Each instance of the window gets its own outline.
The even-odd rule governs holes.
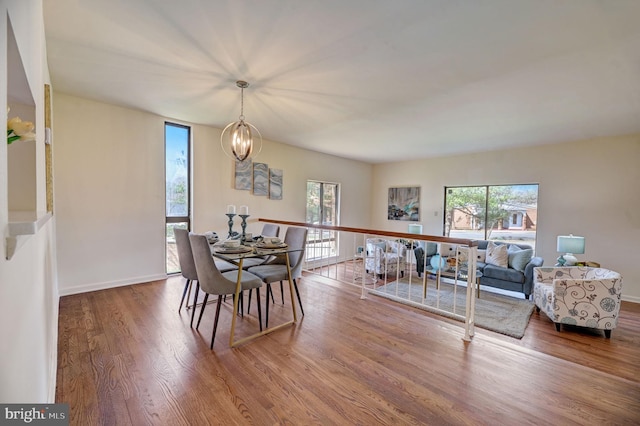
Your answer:
[[[177,228],[190,229],[190,128],[185,126],[165,122],[165,164],[166,234],[166,270],[168,274],[180,272],[180,268],[173,229]]]
[[[535,248],[536,236],[538,184],[528,184],[526,185],[472,186],[466,187],[445,187],[445,194],[444,235],[448,237],[493,240],[527,244]]]
[[[307,181],[307,195],[306,218],[306,223],[334,226],[339,226],[339,185],[335,183],[322,182],[318,181]],[[337,232],[326,230],[310,230],[308,237],[308,241],[306,253],[306,260],[311,260],[336,256],[338,255]]]

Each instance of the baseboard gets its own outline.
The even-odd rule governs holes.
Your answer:
[[[153,275],[131,278],[123,280],[112,281],[82,285],[71,288],[60,289],[60,297],[65,296],[101,290],[123,286],[150,282],[153,281],[168,279],[166,274],[159,274],[157,275]]]
[[[50,336],[53,336],[49,356],[49,387],[47,399],[47,403],[55,403],[57,380],[58,358],[58,330],[59,308],[59,296],[56,296],[54,305],[52,319],[50,323]]]
[[[624,301],[635,303],[640,303],[640,297],[632,296],[628,296],[622,295],[621,299]]]

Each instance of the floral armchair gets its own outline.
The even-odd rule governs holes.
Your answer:
[[[534,282],[533,297],[538,313],[541,309],[556,324],[556,328],[559,332],[561,324],[567,324],[603,330],[607,338],[611,337],[611,332],[617,325],[621,299],[622,285],[622,276],[616,272],[601,268],[579,267],[535,267],[534,272]]]
[[[402,243],[390,240],[379,238],[371,238],[366,240],[366,248],[365,267],[368,272],[376,274],[380,278],[385,275],[390,276],[397,275],[398,270],[403,277],[405,266],[405,253],[406,247]]]

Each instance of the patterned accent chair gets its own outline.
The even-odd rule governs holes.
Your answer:
[[[610,338],[612,329],[617,326],[621,300],[622,284],[622,277],[619,273],[602,268],[580,267],[535,267],[534,272],[534,300],[538,313],[541,309],[556,324],[556,328],[559,332],[561,324],[567,324],[604,330],[606,338]]]
[[[393,277],[399,270],[402,277],[404,276],[405,264],[406,263],[405,256],[406,247],[402,243],[381,238],[371,238],[366,240],[366,248],[365,267],[368,272],[376,274],[379,277],[388,276]]]

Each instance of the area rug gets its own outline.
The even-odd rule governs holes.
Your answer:
[[[517,338],[522,338],[535,305],[531,301],[483,291],[481,287],[480,299],[476,299],[475,316],[475,325],[482,328]],[[411,281],[411,286],[406,278],[378,287],[374,290],[369,290],[369,294],[380,296],[405,304],[453,318],[454,285],[441,282],[440,290],[436,292],[435,283],[429,282],[426,299],[422,300],[422,283],[420,279]],[[466,300],[466,286],[458,285],[455,294],[455,314],[465,316]],[[449,314],[436,312],[436,308],[450,312]],[[410,288],[410,300],[408,297]]]

